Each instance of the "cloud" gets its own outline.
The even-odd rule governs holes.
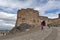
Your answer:
[[[60,9],[60,2],[55,0],[50,0],[44,6],[40,7],[39,5],[38,7],[35,7],[36,10],[38,10],[40,13],[41,16],[46,16],[50,18],[56,18],[59,13],[58,13],[60,10],[57,10],[57,11],[55,9]],[[46,11],[49,11],[50,13],[46,13]],[[52,12],[52,11],[56,11],[56,12]],[[58,14],[57,13],[58,13]],[[52,17],[51,17],[52,16]]]
[[[57,18],[59,13],[60,13],[60,1],[58,0],[0,0],[0,21],[1,25],[0,23],[0,28],[3,27],[13,27],[15,25],[16,19],[17,15],[16,17],[18,9],[25,8],[23,9],[28,8],[34,8],[34,9],[39,11],[39,15],[44,16],[46,16],[50,18]],[[53,13],[53,11],[54,11],[54,12]]]
[[[0,18],[7,19],[15,20],[16,16],[16,14],[12,14],[3,12],[0,12]]]
[[[6,26],[6,29],[9,29],[9,27],[12,27],[10,29],[13,28],[15,25],[16,18],[16,14],[9,14],[11,13],[7,14],[9,13],[0,12],[0,28],[5,28]]]
[[[4,12],[11,13],[16,13],[17,9],[15,7],[14,9],[7,7],[0,6],[0,12]]]
[[[7,30],[10,26],[11,28],[15,26],[16,18],[17,17],[16,14],[13,14],[17,12],[17,9],[26,8],[26,7],[30,7],[30,6],[33,2],[34,0],[33,1],[31,0],[32,1],[28,0],[26,2],[22,1],[12,0],[0,0],[0,21],[1,25],[0,23],[0,28],[7,28]]]
[[[32,4],[34,0],[28,0],[24,2],[25,1],[13,0],[0,0],[0,6],[8,7],[13,8],[23,8],[28,7]]]

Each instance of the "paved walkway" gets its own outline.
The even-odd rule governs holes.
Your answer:
[[[57,36],[57,29],[55,28],[54,27],[50,35],[45,38],[44,40],[56,40]]]
[[[57,29],[57,38],[54,40],[60,40],[60,27],[55,28]]]
[[[53,28],[48,29],[50,28],[46,28],[43,30],[39,30],[35,32],[30,33],[25,35],[13,37],[13,38],[4,39],[0,39],[1,40],[44,40],[44,38],[46,38],[50,33],[51,35],[52,29]]]
[[[44,39],[46,40],[60,40],[60,27],[54,27],[52,33],[48,36]]]
[[[30,33],[22,36],[17,36],[12,38],[4,39],[3,40],[60,40],[60,27],[54,27],[49,29],[49,28],[45,28],[43,31],[42,30],[39,30],[35,32]],[[2,39],[1,39],[2,40]]]

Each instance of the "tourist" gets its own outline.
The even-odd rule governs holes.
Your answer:
[[[43,30],[46,25],[44,20],[43,22],[42,20],[41,25],[41,29]]]

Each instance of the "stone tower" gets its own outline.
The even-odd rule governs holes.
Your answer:
[[[32,28],[30,29],[35,28],[40,28],[41,24],[40,26],[41,22],[41,20],[47,21],[45,22],[48,23],[47,20],[48,22],[48,17],[39,16],[39,12],[36,10],[29,8],[26,9],[22,9],[17,11],[17,18],[15,26],[11,31],[11,32],[15,33],[17,31],[22,31],[28,28],[28,29]],[[27,26],[26,27],[26,25],[27,25]]]
[[[40,24],[39,20],[40,22],[39,17],[39,12],[38,11],[33,9],[27,8],[28,9],[24,9],[18,10],[17,15],[16,25],[15,26],[17,27],[21,25],[19,24],[26,23],[30,25],[34,25],[37,26],[39,24],[40,26],[39,22]]]

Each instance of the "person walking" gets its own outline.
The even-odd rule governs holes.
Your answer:
[[[41,24],[41,29],[43,30],[46,25],[45,21],[42,21]]]

